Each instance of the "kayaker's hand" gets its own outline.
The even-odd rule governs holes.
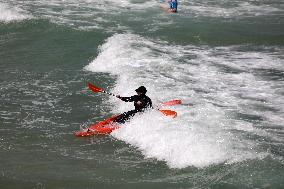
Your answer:
[[[140,106],[142,105],[142,102],[141,101],[137,101],[137,103],[136,104]]]

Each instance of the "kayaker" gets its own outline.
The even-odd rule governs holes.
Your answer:
[[[129,119],[137,113],[139,112],[143,112],[144,110],[148,108],[152,108],[152,103],[151,99],[147,96],[146,95],[147,89],[143,86],[141,86],[134,91],[138,94],[130,97],[122,97],[118,95],[116,97],[126,102],[134,102],[135,109],[124,113],[118,116],[114,122],[121,123],[125,123],[125,121]]]

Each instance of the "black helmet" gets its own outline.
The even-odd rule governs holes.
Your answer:
[[[139,92],[143,93],[141,94],[146,94],[147,91],[145,87],[143,86],[141,86],[134,91]]]

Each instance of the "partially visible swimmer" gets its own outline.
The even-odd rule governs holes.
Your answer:
[[[177,12],[178,1],[176,0],[168,0],[168,2],[170,6],[171,7],[167,10],[170,12],[178,13]]]
[[[169,7],[166,5],[163,4],[160,6],[168,12],[177,13],[178,1],[176,0],[169,0],[167,1],[169,5]]]

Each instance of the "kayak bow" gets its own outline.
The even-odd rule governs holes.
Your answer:
[[[85,129],[82,131],[75,132],[75,136],[80,137],[84,137],[96,135],[104,135],[109,134],[114,130],[119,128],[120,127],[119,124],[113,122],[117,117],[119,115],[115,115],[105,120],[95,124],[91,125],[89,128]]]

